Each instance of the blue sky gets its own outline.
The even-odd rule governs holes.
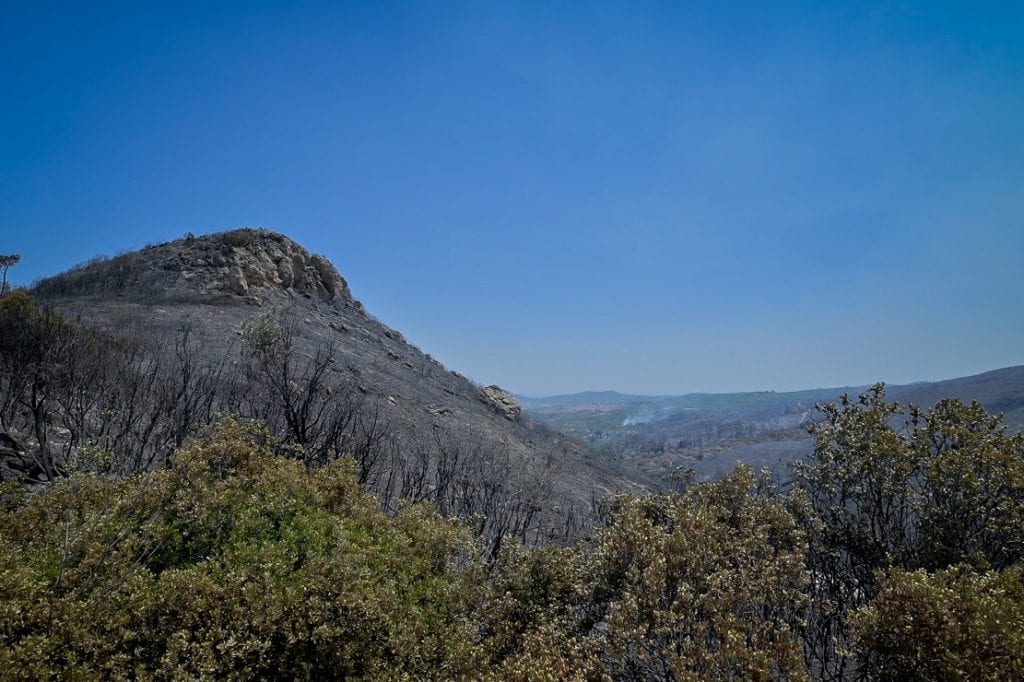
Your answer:
[[[910,3],[454,3],[122,3],[2,3],[0,16],[0,252],[22,252],[25,261],[11,273],[23,283],[95,256],[181,236],[254,225],[280,230],[334,261],[369,310],[455,370],[532,395],[608,388],[647,393],[783,389],[946,378],[1024,362],[1024,3]]]

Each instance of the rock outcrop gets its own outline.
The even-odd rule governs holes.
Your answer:
[[[514,422],[521,418],[522,408],[518,401],[509,393],[496,385],[493,385],[482,388],[480,391],[481,400],[507,419]]]
[[[35,292],[44,296],[91,295],[116,293],[127,298],[162,301],[187,300],[210,301],[235,298],[258,305],[268,294],[285,293],[330,303],[339,302],[361,308],[352,298],[346,281],[326,258],[312,253],[283,235],[264,229],[242,228],[237,230],[201,237],[190,236],[107,259],[100,259],[38,284]]]

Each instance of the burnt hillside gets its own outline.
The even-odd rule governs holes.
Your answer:
[[[226,411],[260,419],[322,458],[345,454],[342,449],[362,449],[365,483],[386,499],[404,497],[431,499],[457,513],[516,506],[524,515],[546,519],[529,521],[536,532],[561,524],[566,510],[580,516],[609,491],[643,489],[582,445],[521,414],[516,400],[496,387],[481,388],[406,341],[402,334],[374,319],[352,295],[347,283],[330,262],[280,234],[249,228],[199,237],[192,236],[92,262],[35,283],[30,294],[82,328],[114,338],[129,338],[160,358],[145,361],[166,367],[172,384],[184,374],[213,377],[221,388],[209,387],[203,415]],[[89,439],[58,427],[47,446],[70,455]],[[82,417],[95,432],[99,412]],[[22,420],[20,432],[31,441],[33,429]],[[298,415],[316,427],[310,435],[306,423],[295,425]],[[47,420],[55,425],[62,420],[57,409]],[[196,429],[208,418],[194,416]],[[194,390],[182,382],[178,394]]]

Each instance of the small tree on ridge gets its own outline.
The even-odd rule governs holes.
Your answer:
[[[18,264],[21,260],[21,255],[17,254],[13,254],[9,255],[0,255],[0,269],[2,269],[2,283],[0,283],[0,295],[2,295],[6,292],[7,286],[7,272],[10,267]]]

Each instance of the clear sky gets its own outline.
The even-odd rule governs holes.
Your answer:
[[[447,364],[477,380],[533,395],[606,388],[647,393],[783,389],[946,378],[1024,362],[1024,2],[748,3],[547,2],[312,3],[0,3],[0,253],[21,252],[25,261],[11,273],[23,283],[95,256],[181,236],[252,225],[281,230],[334,262],[370,311]]]

